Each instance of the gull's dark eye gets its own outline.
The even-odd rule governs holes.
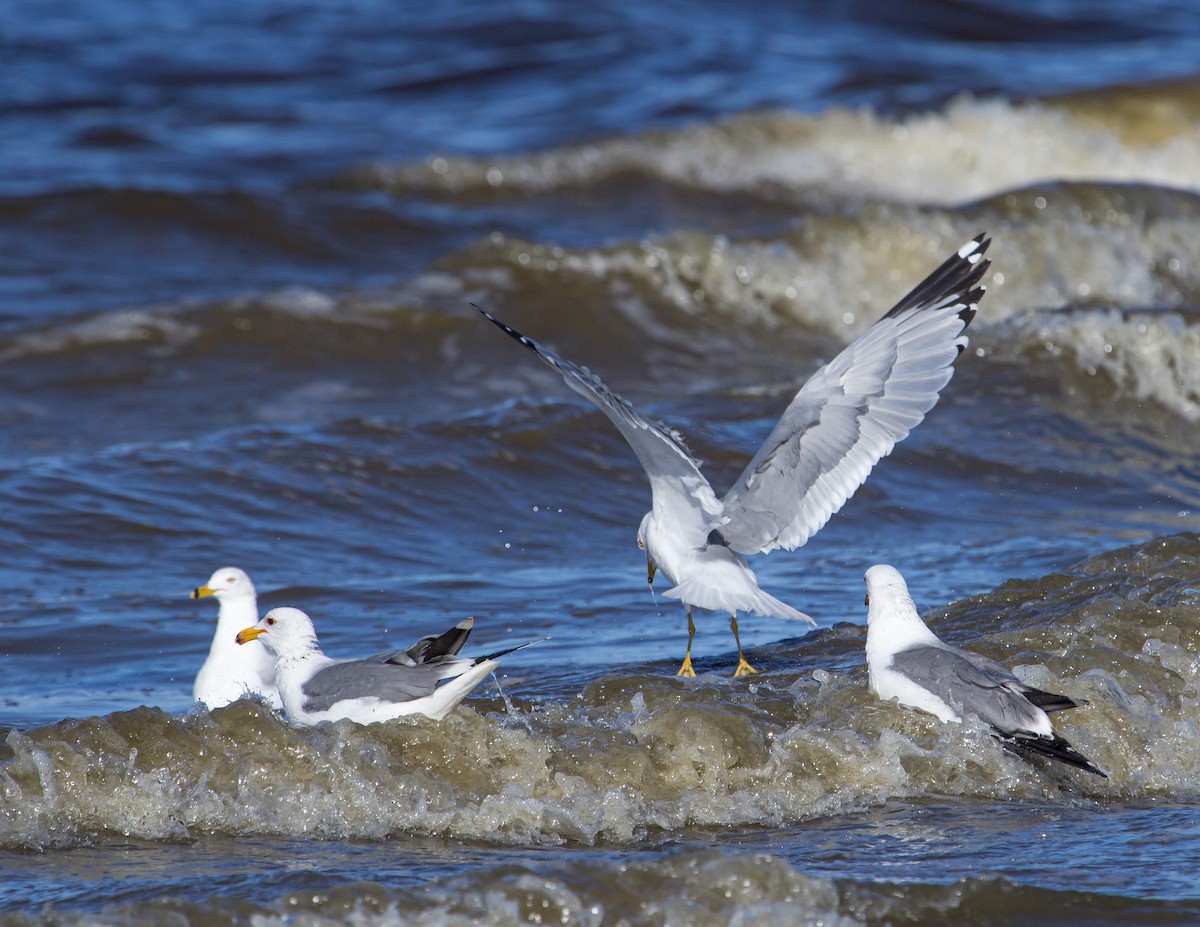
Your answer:
[[[274,618],[267,617],[266,622],[265,622],[268,626],[272,626],[276,623]]]

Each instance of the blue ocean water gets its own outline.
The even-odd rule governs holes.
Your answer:
[[[0,9],[0,673],[0,923],[801,923],[1194,923],[1197,913],[1197,540],[1200,320],[1200,10],[1187,3],[636,4],[150,3],[13,1]],[[818,617],[819,629],[744,617],[741,637],[762,676],[730,681],[733,647],[726,616],[698,615],[696,682],[673,678],[687,636],[681,607],[648,589],[634,533],[650,498],[637,461],[607,420],[469,309],[477,302],[595,372],[639,407],[681,429],[719,491],[740,471],[801,383],[967,238],[991,234],[989,289],[942,402],[805,549],[755,559],[764,588]],[[192,711],[191,682],[212,637],[213,608],[186,595],[226,562],[250,571],[266,605],[304,606],[333,656],[375,653],[475,615],[478,652],[546,634],[446,721],[293,730],[256,703]],[[1105,782],[1020,761],[985,737],[877,703],[865,689],[861,572],[878,560],[897,564],[939,633],[1093,703],[1058,724],[1111,775]]]

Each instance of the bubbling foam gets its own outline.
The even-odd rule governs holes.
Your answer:
[[[671,677],[622,673],[596,679],[573,700],[526,707],[517,719],[503,714],[500,699],[473,701],[440,723],[414,719],[363,727],[348,722],[293,730],[254,701],[176,718],[148,707],[9,735],[2,773],[4,847],[68,846],[109,834],[175,841],[199,833],[380,840],[397,833],[430,834],[503,843],[629,844],[657,832],[700,826],[781,825],[878,806],[890,799],[940,795],[1058,801],[1065,781],[1078,796],[1141,798],[1192,793],[1200,789],[1200,760],[1195,719],[1200,667],[1192,656],[1200,646],[1191,616],[1200,600],[1195,580],[1200,538],[1185,535],[1087,561],[1069,575],[1004,586],[992,594],[952,605],[934,618],[934,626],[952,639],[959,633],[988,656],[1017,664],[1016,672],[1035,685],[1089,699],[1092,705],[1059,717],[1058,729],[1113,777],[1106,781],[1011,757],[976,725],[947,725],[870,697],[862,669],[775,672],[745,685],[714,677],[688,684]],[[825,632],[815,632],[801,646],[820,653]]]
[[[419,164],[371,165],[347,173],[338,182],[405,193],[422,192],[467,196],[490,190],[545,194],[564,188],[597,184],[628,174],[715,193],[748,192],[793,197],[801,202],[878,200],[947,206],[1046,181],[1098,180],[1196,189],[1195,165],[1200,159],[1200,131],[1194,118],[1161,119],[1151,125],[1129,119],[1130,109],[1095,107],[1080,98],[1021,103],[963,96],[941,110],[894,118],[863,110],[833,109],[814,116],[789,113],[752,113],[672,132],[657,131],[514,157],[484,159],[434,156]],[[1158,88],[1164,99],[1180,92],[1178,88]]]

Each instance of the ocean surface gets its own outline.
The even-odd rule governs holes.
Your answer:
[[[1198,924],[1200,899],[1200,6],[1186,2],[638,3],[211,0],[203,3],[11,0],[0,7],[0,903],[0,925],[895,925]],[[674,677],[687,638],[683,608],[649,589],[635,533],[650,496],[639,463],[603,415],[470,309],[474,302],[595,372],[641,409],[681,430],[719,492],[731,483],[803,380],[977,232],[991,234],[989,289],[942,402],[805,548],[754,559],[763,588],[818,618],[818,627],[743,616],[742,640],[761,675],[737,680],[727,616],[697,613],[696,680]],[[210,646],[216,607],[187,593],[227,563],[249,571],[265,605],[308,610],[331,656],[365,656],[477,616],[469,654],[540,638],[447,719],[294,729],[249,699],[211,713],[191,706],[191,683]],[[1011,665],[1027,681],[1092,703],[1055,719],[1058,730],[1109,774],[1107,780],[1007,754],[976,725],[944,726],[867,692],[862,572],[878,561],[899,567],[937,633]]]

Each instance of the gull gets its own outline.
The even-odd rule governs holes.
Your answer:
[[[302,727],[345,718],[364,725],[417,713],[440,721],[498,666],[498,658],[539,641],[534,641],[477,658],[458,657],[475,621],[470,616],[442,634],[423,637],[408,649],[385,652],[357,660],[335,660],[322,653],[311,618],[298,608],[282,607],[271,609],[260,621],[236,634],[236,644],[244,645],[258,640],[276,657],[275,676],[287,720]]]
[[[983,656],[944,643],[921,621],[902,575],[893,566],[880,564],[866,570],[868,621],[866,648],[870,690],[883,700],[895,699],[901,704],[933,715],[943,722],[960,723],[966,714],[990,724],[1001,743],[1014,752],[1039,754],[1107,779],[1107,775],[1053,731],[1048,713],[1084,706],[1088,702],[1040,690],[1022,683],[1008,668]]]
[[[258,620],[255,587],[246,573],[236,567],[224,567],[215,571],[207,582],[191,591],[191,598],[215,597],[219,604],[217,624],[208,656],[196,676],[193,690],[194,698],[211,710],[231,703],[249,694],[261,697],[274,709],[282,708],[282,704],[275,682],[275,659],[262,645],[240,648],[233,639],[239,629]]]
[[[738,632],[737,611],[815,623],[811,617],[763,591],[744,556],[800,548],[845,503],[879,461],[924,418],[953,374],[953,362],[967,345],[965,331],[986,288],[978,284],[990,262],[982,258],[991,240],[981,234],[963,246],[856,340],[809,378],[782,414],[781,419],[729,491],[719,499],[677,432],[640,414],[585,367],[568,362],[479,308],[480,313],[556,370],[570,388],[599,406],[627,440],[646,472],[652,491],[652,507],[639,526],[636,543],[646,554],[648,583],[661,571],[673,585],[663,594],[683,601],[688,623],[688,647],[677,675],[695,676],[690,654],[695,631],[692,607],[729,612],[738,655],[735,677],[757,672],[744,658]]]

